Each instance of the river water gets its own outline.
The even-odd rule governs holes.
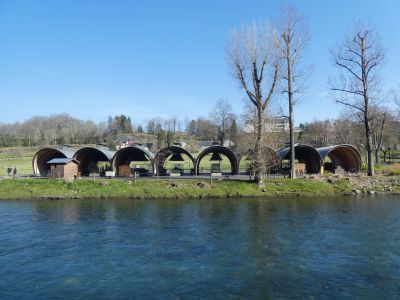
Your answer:
[[[56,298],[75,299],[81,298],[106,299],[189,299],[206,298],[210,299],[299,298],[376,298],[387,299],[400,297],[400,198],[393,196],[366,197],[302,198],[190,200],[120,200],[0,201],[0,299]]]

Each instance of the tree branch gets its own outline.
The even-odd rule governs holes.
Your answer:
[[[352,70],[350,68],[344,64],[343,64],[338,61],[336,61],[336,63],[337,65],[342,67],[347,70],[360,81],[362,82],[362,78],[361,78]]]
[[[365,111],[365,110],[358,106],[344,101],[336,100],[336,102],[344,105],[347,106],[354,108],[364,113]]]
[[[362,96],[363,96],[363,92],[359,91],[353,91],[342,88],[343,89],[337,88],[331,88],[332,91],[337,91],[344,92],[357,95]]]
[[[255,101],[255,97],[253,93],[248,89],[246,82],[244,78],[243,72],[243,68],[237,63],[236,62],[236,66],[238,70],[238,77],[242,85],[242,86],[249,97],[252,103],[257,106],[257,102]]]
[[[278,64],[275,64],[274,69],[274,76],[272,84],[268,94],[262,106],[262,107],[264,111],[266,107],[270,101],[272,96],[274,92],[278,77],[278,68],[279,70]]]

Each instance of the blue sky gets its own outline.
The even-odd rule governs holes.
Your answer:
[[[0,0],[0,84],[1,122],[5,123],[25,120],[34,115],[46,115],[65,112],[82,119],[90,119],[96,122],[106,120],[108,115],[127,114],[136,124],[157,116],[166,118],[175,115],[183,119],[207,116],[217,100],[223,98],[230,100],[236,113],[240,113],[243,107],[243,94],[234,80],[229,76],[224,55],[226,38],[229,31],[253,20],[260,21],[277,17],[282,1],[219,1],[213,0],[191,1],[77,1],[34,1]],[[284,1],[296,6],[298,10],[307,16],[312,37],[307,54],[307,61],[315,66],[304,100],[295,109],[297,123],[335,117],[341,108],[327,96],[327,76],[335,74],[329,58],[329,48],[341,39],[356,20],[370,20],[378,28],[387,51],[387,62],[382,71],[386,86],[399,88],[400,51],[399,22],[400,1],[337,0],[329,1],[299,1]]]

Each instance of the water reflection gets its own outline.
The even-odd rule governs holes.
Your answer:
[[[130,200],[0,201],[0,266],[0,297],[15,298],[87,297],[106,298],[183,298],[200,297],[215,298],[316,297],[321,298],[376,297],[395,298],[400,292],[400,201],[395,197],[372,197],[374,198],[288,199],[262,199],[168,200],[146,201]]]

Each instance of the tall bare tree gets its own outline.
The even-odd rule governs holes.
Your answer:
[[[309,42],[310,38],[307,24],[303,15],[297,12],[296,8],[289,6],[283,6],[281,12],[280,20],[278,27],[280,38],[276,46],[279,50],[279,55],[283,62],[283,70],[282,74],[285,84],[284,91],[287,95],[288,100],[289,124],[290,160],[290,172],[291,178],[296,178],[295,165],[295,152],[294,121],[294,115],[295,95],[304,92],[304,84],[308,76],[307,76],[311,68],[303,63],[303,53]]]
[[[240,32],[234,30],[229,37],[227,45],[227,60],[232,72],[233,77],[240,83],[241,88],[245,91],[248,101],[254,105],[257,111],[257,118],[256,137],[254,147],[254,160],[253,167],[255,174],[255,180],[259,185],[263,185],[263,174],[265,170],[265,164],[263,163],[262,148],[265,126],[264,118],[265,112],[274,94],[279,76],[279,62],[275,46],[277,37],[273,27],[269,24],[264,24],[258,25],[254,23],[249,26],[243,26]]]
[[[338,79],[330,84],[331,90],[340,98],[336,98],[336,102],[351,108],[359,119],[363,124],[365,133],[365,145],[367,153],[368,169],[368,176],[374,176],[374,169],[371,122],[374,116],[369,109],[373,106],[379,107],[379,101],[378,97],[379,91],[379,69],[382,65],[384,61],[384,52],[379,35],[371,25],[359,24],[345,38],[343,42],[331,50],[331,54],[334,64],[339,70],[339,75]]]

